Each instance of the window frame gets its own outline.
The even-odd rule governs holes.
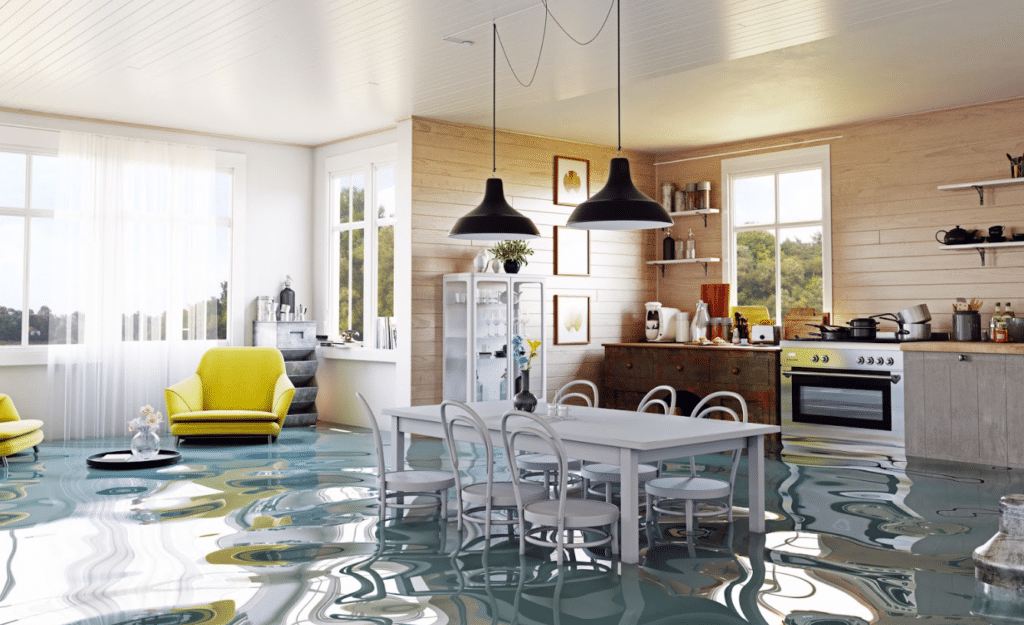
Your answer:
[[[326,158],[326,175],[327,247],[328,265],[326,291],[327,295],[326,319],[330,320],[327,334],[333,338],[339,337],[341,331],[339,317],[340,250],[339,233],[345,230],[351,232],[363,230],[363,322],[362,335],[363,349],[389,353],[395,350],[376,347],[375,322],[379,299],[378,274],[379,244],[379,229],[389,225],[398,230],[398,208],[396,202],[394,218],[379,219],[376,210],[378,192],[376,174],[381,169],[391,167],[395,172],[397,188],[398,164],[394,145],[386,145]],[[364,181],[364,213],[361,227],[355,227],[356,221],[342,224],[334,194],[334,181],[337,177],[362,173]]]
[[[831,189],[830,144],[721,160],[722,227],[722,276],[730,285],[731,301],[739,304],[737,288],[737,267],[735,243],[736,234],[743,231],[768,230],[775,232],[776,311],[768,311],[778,324],[782,308],[781,288],[781,241],[778,235],[780,229],[816,226],[820,224],[822,232],[822,312],[831,312],[833,303],[831,220]],[[779,187],[777,180],[779,174],[804,170],[821,168],[822,216],[821,220],[790,222],[779,222]],[[734,179],[752,177],[773,174],[776,178],[774,203],[775,207],[775,220],[771,223],[737,227],[734,222],[735,211],[732,205],[732,188]]]
[[[0,124],[0,151],[29,154],[26,170],[26,200],[24,209],[0,209],[0,214],[25,218],[23,259],[22,310],[22,343],[18,345],[0,346],[0,366],[46,365],[51,345],[29,345],[27,341],[31,240],[31,222],[33,218],[55,218],[55,209],[31,209],[31,155],[57,157],[59,150],[59,131],[11,126]],[[226,338],[186,340],[168,325],[167,342],[207,343],[211,346],[220,345],[243,345],[245,325],[245,263],[244,228],[246,196],[246,154],[218,150],[216,154],[216,171],[231,174],[231,204],[229,217],[216,217],[217,227],[226,224],[229,229],[228,318]],[[62,349],[75,349],[75,345],[61,345]],[[168,319],[177,319],[178,315],[170,315]]]

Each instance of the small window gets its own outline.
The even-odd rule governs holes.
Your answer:
[[[821,311],[831,310],[830,191],[829,147],[823,146],[770,154],[722,160],[723,197],[723,229],[724,271],[733,287],[733,301],[742,306],[765,306],[778,323],[794,308],[812,308]]]

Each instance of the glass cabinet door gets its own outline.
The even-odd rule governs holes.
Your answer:
[[[474,401],[493,401],[509,399],[509,379],[508,381],[510,340],[509,323],[509,283],[508,279],[494,280],[477,280],[474,296],[475,306],[474,322],[475,326],[474,350],[476,366],[476,384]]]
[[[443,396],[445,400],[470,401],[497,401],[510,399],[523,388],[523,372],[513,353],[513,337],[518,334],[524,339],[523,344],[528,350],[527,339],[544,341],[544,290],[543,277],[519,277],[508,274],[477,274],[446,274],[443,279]],[[546,393],[546,365],[544,356],[546,347],[543,343],[530,364],[530,390],[539,398]]]

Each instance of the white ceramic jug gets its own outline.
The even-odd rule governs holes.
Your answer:
[[[707,331],[710,321],[707,305],[703,300],[698,300],[693,320],[690,329],[690,340],[696,340],[701,337],[707,338]]]

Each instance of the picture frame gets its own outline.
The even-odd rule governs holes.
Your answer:
[[[554,344],[559,345],[584,345],[590,343],[590,297],[575,295],[554,295],[554,314],[555,320],[554,335]]]
[[[554,226],[554,275],[590,276],[590,231],[562,226]]]
[[[553,169],[554,205],[575,206],[589,198],[589,160],[559,156],[555,156]]]

